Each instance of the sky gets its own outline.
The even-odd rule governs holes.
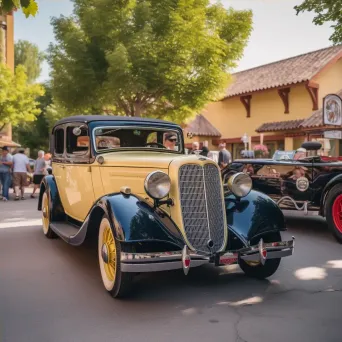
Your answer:
[[[312,22],[313,14],[309,13],[299,14],[297,17],[293,6],[300,4],[302,0],[221,0],[225,7],[232,7],[236,9],[252,9],[253,13],[253,31],[248,44],[244,52],[244,56],[239,62],[236,72],[308,52],[331,46],[329,38],[332,33],[329,23],[323,26],[315,26]],[[72,13],[73,7],[71,0],[38,0],[39,6],[39,14],[34,18],[26,19],[23,14],[18,11],[15,15],[15,40],[23,39],[28,40],[38,45],[42,51],[47,49],[50,42],[54,42],[54,36],[50,21],[52,17],[62,15],[67,16]],[[49,77],[49,67],[45,61],[39,81],[46,81]]]

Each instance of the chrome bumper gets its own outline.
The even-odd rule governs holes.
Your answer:
[[[248,247],[235,251],[211,257],[190,252],[188,248],[184,246],[183,251],[152,253],[131,253],[121,252],[121,272],[132,272],[136,273],[164,271],[178,269],[183,269],[186,275],[190,268],[199,266],[210,263],[214,263],[218,266],[236,264],[239,258],[246,261],[259,262],[263,264],[269,259],[280,258],[292,255],[294,248],[295,240],[294,237],[289,241],[266,243],[261,239],[258,245]]]

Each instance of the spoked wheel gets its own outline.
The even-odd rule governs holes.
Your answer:
[[[340,243],[342,243],[342,185],[335,185],[329,192],[326,201],[325,207],[325,211],[327,222],[336,240]]]
[[[56,238],[57,236],[52,230],[50,227],[50,210],[49,197],[47,191],[45,191],[43,195],[42,202],[42,222],[43,232],[46,237],[50,239]]]
[[[119,242],[114,237],[109,220],[105,215],[102,219],[99,230],[98,243],[98,252],[100,269],[103,283],[107,291],[115,298],[124,297],[130,290],[132,282],[132,274],[121,272],[121,262],[120,258],[121,252],[121,247]]]
[[[239,266],[244,272],[247,276],[259,279],[264,279],[274,274],[277,270],[280,264],[281,258],[277,258],[275,259],[270,259],[266,260],[264,265],[260,262],[246,261],[242,259],[239,259]],[[275,234],[268,238],[264,238],[264,241],[268,243],[273,242],[278,242],[282,240],[280,234]]]

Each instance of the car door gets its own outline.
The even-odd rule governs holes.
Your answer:
[[[63,200],[64,209],[67,215],[79,221],[84,221],[95,200],[90,161],[90,141],[88,127],[81,123],[74,123],[66,126],[65,131],[66,140],[65,155],[65,164],[63,164],[64,179]],[[76,135],[75,133],[74,128],[80,128]]]

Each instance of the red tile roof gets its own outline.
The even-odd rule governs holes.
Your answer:
[[[221,133],[201,114],[198,114],[195,119],[187,125],[185,129],[187,132],[197,136],[209,136],[220,137]]]
[[[289,121],[273,122],[265,123],[261,125],[257,130],[256,128],[256,132],[260,133],[267,132],[281,131],[288,130],[298,129],[303,122],[305,120],[287,120]]]
[[[233,83],[227,88],[224,98],[250,93],[257,91],[289,85],[309,81],[331,61],[342,57],[342,45],[338,45],[286,59],[272,63],[236,73],[232,75],[233,79]]]
[[[306,128],[311,128],[323,126],[323,110],[321,107],[320,109],[313,112],[311,116],[304,120],[301,126],[301,127]],[[342,89],[335,93],[341,97],[342,97]]]

